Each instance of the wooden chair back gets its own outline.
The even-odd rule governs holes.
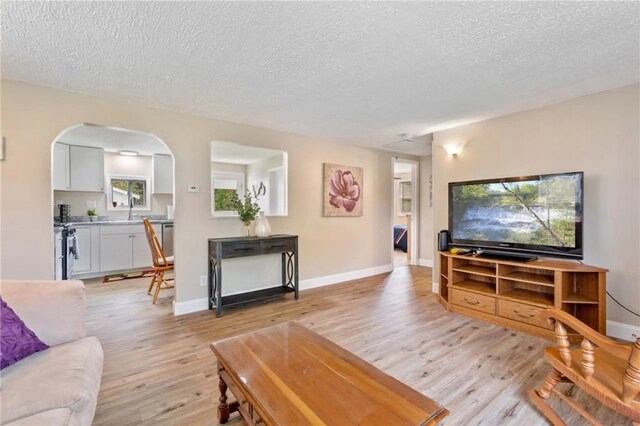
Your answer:
[[[156,235],[152,225],[146,217],[143,221],[145,229],[145,233],[150,247],[153,264],[154,268],[167,268],[170,264],[167,259],[163,251],[162,246]]]
[[[602,403],[637,422],[640,422],[640,337],[632,345],[618,343],[600,334],[568,313],[558,309],[547,309],[539,315],[554,326],[557,348],[546,348],[544,357],[554,369],[540,389],[529,393],[535,403],[555,425],[559,417],[553,412],[547,412],[551,408],[543,402],[553,394],[558,396],[591,423],[597,424],[596,420],[582,408],[563,394],[553,388],[560,380],[567,380],[573,383]],[[582,337],[580,347],[572,348],[567,327]]]

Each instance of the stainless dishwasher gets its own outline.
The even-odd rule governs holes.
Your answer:
[[[162,246],[163,252],[165,256],[173,256],[173,223],[163,223],[162,226]]]

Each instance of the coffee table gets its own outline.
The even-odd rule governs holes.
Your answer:
[[[351,424],[404,425],[434,425],[448,414],[447,410],[432,400],[374,367],[346,350],[295,322],[288,322],[213,343],[211,348],[217,358],[220,394],[218,410],[218,421],[225,424],[232,412],[238,411],[248,424],[285,425],[346,425]],[[227,388],[233,393],[238,401],[228,403]]]

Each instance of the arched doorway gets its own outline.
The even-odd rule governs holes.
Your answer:
[[[137,279],[138,288],[132,287],[135,292],[151,282],[153,258],[142,220],[149,219],[167,257],[173,256],[173,215],[175,195],[174,186],[174,156],[166,143],[153,134],[132,130],[83,123],[67,128],[56,137],[51,147],[52,175],[52,218],[54,225],[55,279],[84,279],[87,283],[98,282],[108,283]],[[170,303],[174,292],[162,292],[161,303]]]

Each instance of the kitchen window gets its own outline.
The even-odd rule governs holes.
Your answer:
[[[128,210],[130,207],[129,202],[133,201],[133,210],[150,210],[150,178],[147,176],[132,176],[112,175],[108,177],[107,194],[107,210]]]

